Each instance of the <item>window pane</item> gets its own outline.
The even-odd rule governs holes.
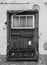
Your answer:
[[[21,27],[25,27],[26,25],[26,16],[20,16],[20,25]]]
[[[13,27],[19,27],[19,16],[15,16],[13,19]]]
[[[12,28],[17,28],[18,26],[18,28],[22,27],[25,28],[23,27],[27,28],[30,27],[28,28],[33,27],[34,27],[33,16],[27,15],[26,16],[22,15],[18,16],[20,15],[16,16],[18,15],[14,16],[13,15],[12,22],[12,26],[11,24]]]
[[[27,27],[33,27],[33,16],[27,16]]]

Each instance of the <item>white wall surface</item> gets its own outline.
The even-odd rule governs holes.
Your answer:
[[[0,0],[1,3],[2,1],[5,2],[15,2],[13,1],[20,3],[25,2],[23,3],[29,2],[31,4],[0,4],[0,54],[3,54],[1,55],[5,54],[6,55],[7,41],[7,32],[6,25],[4,23],[6,22],[7,14],[7,10],[32,10],[32,8],[34,4],[38,4],[40,6],[39,13],[39,33],[41,33],[42,34],[39,39],[39,53],[42,54],[47,54],[47,50],[44,50],[43,45],[47,40],[47,5],[44,4],[44,2],[47,2],[47,0],[22,0],[24,1],[20,0],[16,0],[18,1],[12,0]],[[5,31],[4,29],[5,27]]]

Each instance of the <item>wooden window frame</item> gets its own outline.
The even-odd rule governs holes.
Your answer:
[[[34,29],[35,25],[35,21],[34,18],[35,20],[34,15],[12,15],[11,18],[11,28],[14,29]],[[20,16],[26,16],[26,24],[27,22],[27,16],[33,16],[33,27],[19,27],[21,26],[17,27],[13,27],[13,17],[15,16],[19,16],[19,24],[20,22]]]

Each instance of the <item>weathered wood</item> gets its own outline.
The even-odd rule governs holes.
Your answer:
[[[17,60],[38,60],[39,54],[38,46],[39,48],[38,43],[38,28],[39,30],[38,21],[38,13],[40,12],[36,11],[20,11],[22,12],[18,11],[13,12],[15,11],[8,12],[10,11],[7,11],[7,33],[8,31],[7,36],[7,60],[14,60],[12,61]],[[11,28],[11,23],[12,23],[11,19],[12,21],[11,16],[13,15],[17,16],[15,15],[23,15],[21,16],[26,15],[30,15],[34,16],[34,20],[33,18],[34,21],[31,22],[34,22],[34,24],[33,28],[29,29],[31,28],[27,29],[15,29]],[[29,41],[31,41],[31,45],[29,45]],[[20,32],[20,36],[19,34]],[[29,21],[28,20],[28,22],[29,22]],[[25,22],[24,21],[24,23],[25,23]],[[33,24],[32,23],[32,25],[33,25]],[[18,33],[18,34],[17,35],[17,33]],[[30,35],[30,33],[31,33],[31,34]],[[31,50],[31,51],[30,52],[30,50]]]

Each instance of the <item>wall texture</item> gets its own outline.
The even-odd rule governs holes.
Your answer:
[[[16,0],[0,0],[0,2],[3,2],[4,3],[7,2],[7,3],[12,3],[13,2],[13,3],[26,3],[26,4],[0,4],[0,54],[4,55],[3,54],[6,54],[6,48],[7,48],[7,29],[5,23],[7,21],[7,10],[32,10],[33,9],[33,6],[34,4],[37,4],[40,8],[39,8],[39,34],[40,34],[40,38],[39,38],[39,52],[40,54],[47,54],[47,50],[44,50],[44,46],[43,46],[44,44],[47,41],[47,4],[44,4],[46,2],[47,3],[47,1],[46,0],[24,0],[22,1],[22,0],[17,0],[17,1]],[[28,3],[28,4],[27,4]]]

